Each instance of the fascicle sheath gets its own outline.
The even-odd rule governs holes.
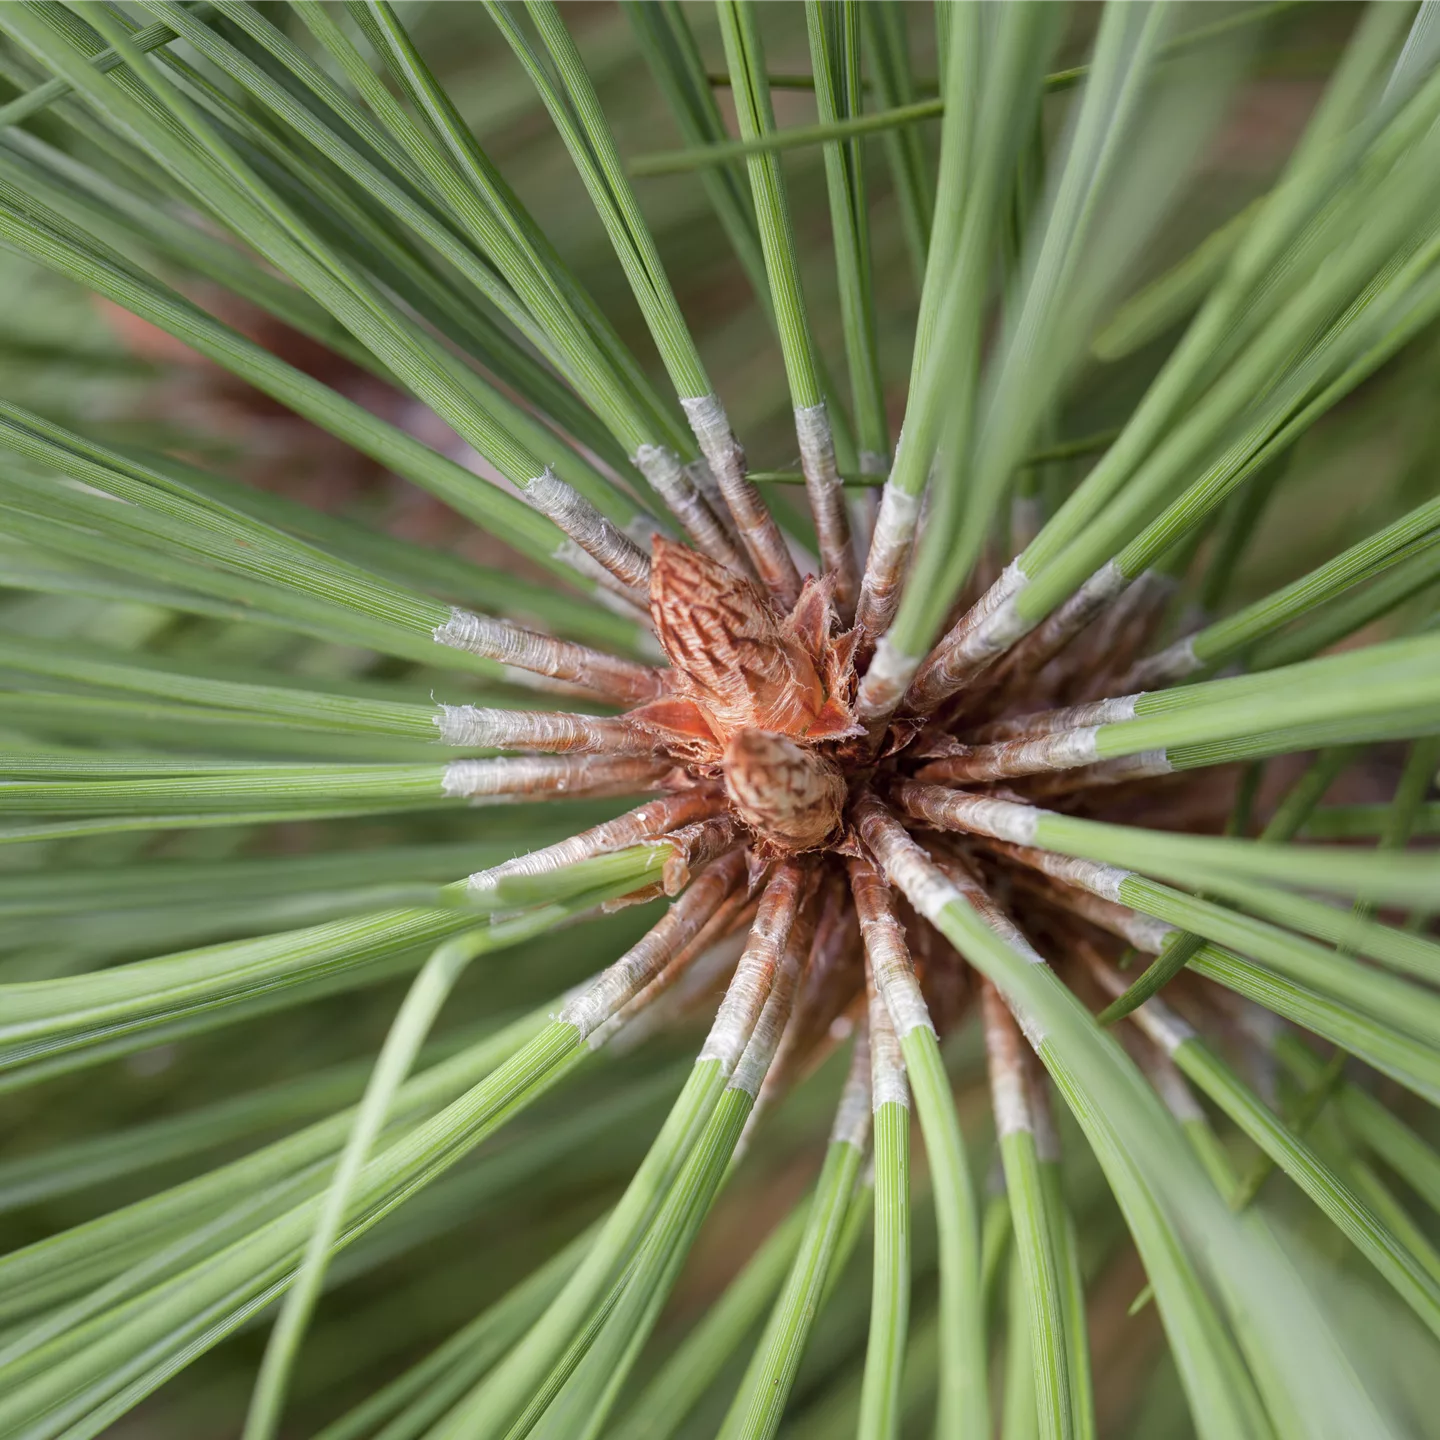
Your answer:
[[[828,414],[823,401],[815,405],[795,408],[794,416],[801,466],[825,572],[834,577],[834,600],[841,618],[848,622],[855,613],[859,582],[843,488],[838,471]]]
[[[989,745],[1009,741],[1051,735],[1070,730],[1121,722],[1133,719],[1140,692],[1083,704],[1012,717],[985,724],[964,737],[968,743]]]
[[[664,866],[662,888],[666,894],[676,894],[689,883],[692,873],[699,871],[740,844],[744,832],[735,817],[727,813],[720,813],[690,823],[651,843],[668,845],[674,853]]]
[[[1130,878],[1133,872],[1101,862],[1018,845],[998,847],[1005,853],[1067,885],[1077,887],[1105,900],[1119,903],[1123,882]]]
[[[985,887],[969,863],[951,855],[942,855],[937,861],[937,867],[952,882],[968,904],[1010,948],[1032,965],[1043,966],[1046,962],[1006,911]],[[1037,1050],[1045,1037],[1045,1032],[1037,1019],[1018,1004],[1009,1007],[1030,1045]]]
[[[871,1078],[872,1064],[868,1022],[864,1018],[856,1028],[850,1065],[830,1133],[830,1143],[850,1143],[863,1153],[868,1146],[872,1112]]]
[[[1171,1056],[1183,1043],[1195,1037],[1195,1029],[1162,1000],[1153,997],[1130,1013],[1128,1018],[1134,1021],[1167,1058]],[[1126,990],[1123,975],[1088,950],[1085,954],[1090,969],[1102,986],[1113,996],[1117,997]]]
[[[983,1028],[987,1057],[991,1098],[998,1136],[1002,1138],[1015,1133],[1034,1133],[1035,1126],[1027,1091],[1024,1057],[1020,1032],[1002,995],[992,982],[985,980],[981,986]]]
[[[905,570],[913,543],[921,509],[920,498],[900,489],[888,481],[882,489],[879,512],[874,525],[856,616],[857,624],[867,636],[878,637],[888,630],[898,609]]]
[[[1033,808],[1014,802],[998,800],[908,780],[900,780],[893,786],[892,796],[906,813],[937,828],[965,831],[1024,845],[1034,844],[1040,813]]]
[[[641,446],[635,457],[636,465],[675,516],[687,536],[702,553],[736,571],[748,575],[752,573],[750,564],[707,498],[697,485],[691,469],[683,465],[673,452],[661,446]]]
[[[1074,769],[1095,762],[1098,757],[1096,738],[1100,726],[1091,726],[975,747],[964,754],[944,758],[924,766],[916,773],[919,780],[940,783],[984,782],[1051,771]]]
[[[1122,784],[1137,780],[1172,774],[1176,768],[1169,758],[1167,750],[1161,748],[1107,760],[1065,771],[1055,771],[1038,775],[1029,786],[1029,794],[1038,797],[1065,793],[1078,788],[1091,788]]]
[[[804,979],[791,1006],[788,1020],[775,1053],[756,1098],[756,1104],[747,1120],[744,1135],[745,1145],[767,1109],[790,1085],[801,1061],[814,1062],[815,1048],[807,1048],[806,1042],[814,1040],[809,1001],[814,1002],[817,961],[821,959],[817,939],[819,908],[812,897],[811,903],[801,903],[786,942],[786,951],[800,966]]]
[[[921,1027],[934,1033],[935,1028],[916,977],[903,926],[896,915],[893,895],[884,876],[869,860],[851,859],[849,873],[869,970],[877,993],[889,1015],[895,1037],[900,1041]]]
[[[793,607],[800,593],[800,576],[783,536],[758,489],[748,478],[744,451],[735,438],[724,409],[714,394],[681,399],[689,423],[740,534],[740,538],[764,586],[785,611]]]
[[[867,954],[866,971],[871,1069],[871,1088],[872,1108],[877,1111],[886,1103],[894,1103],[908,1109],[910,1104],[909,1085],[902,1051],[892,1015],[875,979],[873,966]]]
[[[1098,570],[1068,599],[1026,636],[1024,643],[1012,658],[1018,664],[1022,662],[1031,672],[1036,671],[1056,655],[1093,620],[1120,598],[1131,584],[1131,580],[1115,561],[1109,561]],[[1030,627],[1026,626],[1009,643],[1013,644]]]
[[[549,873],[594,856],[625,848],[722,812],[725,800],[713,789],[694,787],[652,800],[620,816],[548,846],[469,876],[468,889],[482,893],[495,889],[503,880]]]
[[[592,1049],[606,1043],[612,1035],[618,1036],[618,1049],[632,1049],[699,1004],[737,967],[755,907],[744,884],[745,868],[742,855],[738,852],[718,863],[706,878],[718,873],[728,876],[733,888],[698,936],[635,996],[590,1037]]]
[[[1012,561],[985,594],[965,613],[935,647],[916,674],[906,696],[906,704],[919,714],[928,714],[961,688],[970,678],[1001,655],[1030,629],[1015,609],[1014,598],[1029,582],[1018,561]]]
[[[454,747],[530,750],[556,754],[573,753],[616,755],[637,755],[653,753],[657,748],[653,737],[623,717],[588,716],[566,712],[540,712],[465,705],[441,705],[434,721],[442,743]]]
[[[696,938],[738,881],[738,874],[719,872],[698,880],[642,939],[580,992],[572,996],[555,1018],[560,1022],[575,1026],[584,1041],[660,974],[670,962]]]
[[[535,509],[549,518],[579,547],[625,587],[643,596],[649,585],[649,557],[634,541],[575,490],[548,468],[523,488],[524,497]]]
[[[787,945],[748,1042],[731,1075],[729,1088],[742,1091],[754,1098],[758,1096],[775,1057],[791,1016],[800,977],[807,959],[805,947]]]
[[[725,1074],[730,1075],[747,1047],[772,987],[800,901],[804,875],[798,864],[784,863],[775,872],[767,884],[744,952],[698,1058],[699,1062],[718,1059]]]
[[[1139,913],[1110,896],[1119,894],[1121,885],[1130,872],[1027,847],[996,845],[1002,853],[1061,882],[1061,888],[1046,891],[1066,908],[1124,940],[1142,953],[1159,954],[1176,930],[1170,923]]]
[[[454,608],[448,620],[432,632],[437,643],[578,687],[624,704],[644,703],[666,692],[669,680],[664,670],[613,656],[586,646],[520,628],[505,621]]]
[[[1121,687],[1133,691],[1167,687],[1201,669],[1204,663],[1196,653],[1195,636],[1190,634],[1162,650],[1137,662],[1120,681]]]
[[[902,892],[915,910],[933,923],[937,922],[946,907],[961,900],[959,892],[889,810],[874,795],[863,795],[856,800],[853,815],[860,837],[875,858],[886,879]],[[897,1029],[903,1039],[906,1032],[897,1016]]]
[[[641,793],[661,788],[674,767],[668,759],[637,757],[518,756],[493,759],[451,761],[444,769],[442,794],[498,803],[523,801],[546,795],[598,797]]]
[[[898,649],[886,634],[879,638],[871,661],[858,689],[854,712],[862,724],[875,725],[887,719],[895,710],[904,696],[923,657],[912,656]]]

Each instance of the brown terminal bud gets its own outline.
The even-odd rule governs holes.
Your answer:
[[[846,784],[840,768],[823,754],[781,736],[750,728],[737,730],[726,746],[722,762],[726,792],[740,817],[777,850],[801,851],[821,846],[838,828],[846,798]]]
[[[822,714],[826,698],[816,663],[784,625],[757,586],[694,551],[658,539],[651,576],[651,609],[658,639],[679,678],[681,692],[700,705],[720,741],[745,726],[803,736]]]

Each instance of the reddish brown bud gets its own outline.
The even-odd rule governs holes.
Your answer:
[[[690,549],[656,540],[651,577],[651,609],[659,640],[685,691],[702,707],[722,744],[736,730],[749,727],[785,734],[804,735],[825,706],[826,698],[815,662],[787,632],[766,598],[754,583]]]
[[[636,718],[692,759],[704,760],[705,743],[696,738],[694,720],[683,705],[687,699],[715,742],[716,754],[736,731],[745,727],[811,741],[842,738],[859,732],[848,705],[854,683],[852,635],[832,636],[835,619],[828,581],[809,583],[793,614],[781,617],[755,584],[698,553],[656,538],[651,579],[651,608],[657,634],[675,672],[678,695],[634,713]]]
[[[780,736],[746,728],[733,735],[726,748],[723,763],[726,790],[739,816],[765,840],[780,849],[799,851],[819,847],[838,829],[846,797],[846,784],[838,766],[819,753]]]

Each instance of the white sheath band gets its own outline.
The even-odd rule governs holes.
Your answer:
[[[1034,845],[1040,816],[1035,807],[958,792],[949,792],[943,800],[933,800],[934,809],[942,813],[949,823],[975,833],[1022,845]],[[930,810],[932,802],[927,795],[923,809]],[[922,808],[917,801],[916,810]]]
[[[832,1143],[850,1143],[863,1153],[869,1141],[872,1111],[870,1038],[867,1026],[861,1024],[856,1035],[851,1063],[829,1137]]]
[[[733,1068],[727,1088],[742,1090],[753,1098],[757,1096],[776,1053],[791,1012],[801,960],[791,952],[787,952],[779,967],[769,994],[743,1052]],[[711,1058],[702,1050],[700,1060]]]
[[[869,1004],[872,1105],[877,1112],[882,1105],[893,1102],[909,1109],[910,1095],[903,1054],[889,1007],[877,986],[871,995]]]
[[[795,408],[793,414],[803,473],[809,484],[819,483],[829,489],[839,491],[843,489],[836,466],[832,434],[826,405],[822,402],[813,406]]]
[[[1021,1071],[1017,1067],[1009,1066],[998,1067],[992,1066],[990,1080],[992,1103],[998,1136],[1003,1137],[1017,1133],[1033,1133],[1034,1127]]]
[[[1161,1099],[1175,1119],[1183,1123],[1206,1120],[1205,1113],[1188,1084],[1171,1063],[1157,1064],[1151,1069],[1149,1077]]]
[[[1137,693],[1070,707],[1020,716],[987,724],[975,732],[972,744],[990,744],[1009,740],[1050,735],[1077,729],[1127,721],[1134,718],[1136,705],[1141,696]]]
[[[910,683],[923,658],[906,654],[896,648],[887,635],[882,635],[878,641],[874,655],[859,688],[855,704],[856,714],[862,722],[883,719],[892,712]]]
[[[1195,1032],[1191,1026],[1160,1000],[1151,999],[1132,1012],[1133,1017],[1149,1037],[1169,1056],[1185,1041],[1194,1037]]]

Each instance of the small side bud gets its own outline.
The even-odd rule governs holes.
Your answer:
[[[819,847],[838,829],[846,797],[846,784],[838,765],[818,752],[776,735],[753,729],[741,729],[730,739],[722,761],[726,791],[740,817],[764,839],[782,850],[800,851]]]

